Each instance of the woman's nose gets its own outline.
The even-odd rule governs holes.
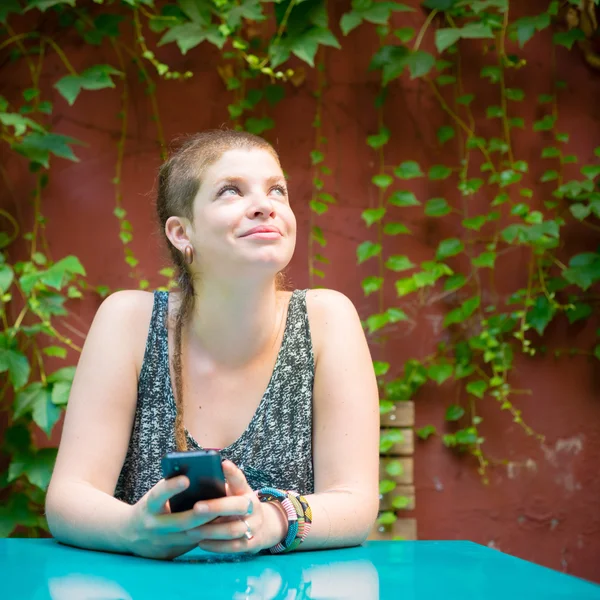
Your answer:
[[[262,215],[267,216],[274,214],[274,203],[269,197],[264,195],[260,195],[255,201],[253,206],[254,216]]]

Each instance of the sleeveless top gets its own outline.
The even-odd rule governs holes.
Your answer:
[[[243,470],[250,486],[254,490],[268,486],[310,494],[314,492],[314,480],[312,454],[312,402],[314,375],[314,359],[306,303],[306,290],[295,290],[290,298],[282,343],[270,381],[257,409],[244,433],[232,445],[220,450],[222,456],[230,460]],[[151,321],[138,383],[137,402],[133,426],[126,456],[116,487],[114,497],[133,505],[162,478],[161,459],[166,453],[176,451],[174,428],[176,409],[169,367],[167,318],[169,292],[155,290]],[[185,429],[189,451],[203,449]]]

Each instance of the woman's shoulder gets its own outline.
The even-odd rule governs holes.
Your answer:
[[[154,293],[140,290],[122,290],[110,294],[101,304],[94,319],[93,328],[104,328],[114,333],[114,341],[127,347],[130,351],[135,364],[137,373],[139,374],[144,353],[154,302]]]
[[[102,312],[106,316],[112,316],[119,319],[125,318],[127,319],[131,318],[135,319],[139,318],[145,309],[152,309],[154,298],[154,293],[140,290],[122,290],[113,293],[106,297],[100,306],[98,313]]]
[[[324,288],[305,289],[306,297],[307,309],[321,316],[326,316],[332,313],[336,313],[340,311],[353,314],[357,312],[351,300],[344,294],[336,290]]]
[[[360,325],[360,320],[356,309],[352,301],[344,294],[335,290],[322,288],[306,289],[306,305],[315,351],[318,356],[324,345],[343,335],[344,331],[351,325]]]

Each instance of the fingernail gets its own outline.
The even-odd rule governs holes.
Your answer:
[[[179,481],[177,486],[179,489],[183,489],[187,487],[187,482],[184,480],[180,480],[182,481]]]
[[[197,513],[201,513],[208,512],[209,508],[208,505],[204,504],[196,504],[194,507],[194,511]]]

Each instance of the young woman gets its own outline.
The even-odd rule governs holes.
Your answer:
[[[171,559],[196,547],[220,553],[243,553],[341,547],[363,543],[373,526],[378,506],[378,391],[366,340],[355,308],[345,295],[326,289],[284,291],[280,273],[289,264],[295,247],[296,223],[277,153],[264,139],[244,132],[220,130],[201,133],[190,138],[160,169],[157,204],[158,216],[179,274],[179,293],[122,291],[108,297],[97,312],[84,346],[73,384],[58,455],[45,505],[51,533],[61,542],[86,548]],[[193,510],[170,514],[169,499],[190,484],[185,476],[162,480],[160,460],[168,451],[219,448],[228,485],[227,497],[198,503]],[[274,497],[258,491],[266,487],[281,489]]]

